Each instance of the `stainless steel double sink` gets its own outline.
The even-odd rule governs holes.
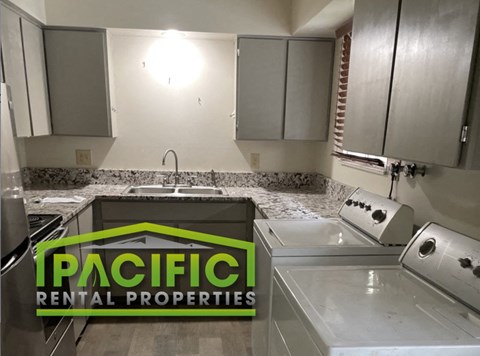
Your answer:
[[[135,194],[158,195],[164,195],[168,196],[181,195],[228,195],[224,188],[220,188],[214,187],[186,186],[188,187],[177,186],[171,187],[159,185],[143,185],[141,186],[131,186],[127,188],[124,192],[126,194]]]

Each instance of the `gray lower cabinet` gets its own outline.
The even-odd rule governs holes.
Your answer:
[[[78,273],[71,277],[70,278],[69,283],[70,287],[70,291],[75,293],[76,296],[73,308],[78,309],[85,309],[85,304],[82,304],[80,298],[77,297],[79,292],[84,292],[84,287],[78,287],[78,282],[80,274]],[[75,340],[77,340],[87,323],[87,318],[84,316],[74,316],[73,319],[73,325]],[[77,217],[75,217],[66,225],[69,229],[68,236],[75,236],[79,234]],[[66,253],[70,254],[76,257],[77,261],[81,261],[80,245],[71,245],[66,247]]]
[[[2,5],[1,10],[1,37],[3,49],[2,53],[5,81],[10,87],[14,113],[15,133],[17,137],[26,137],[46,135],[51,134],[51,128],[44,51],[43,37],[41,28],[23,18],[15,12]]]
[[[146,264],[143,270],[147,272],[151,270],[150,260],[149,256],[152,251],[148,250],[137,249],[133,250],[129,249],[116,249],[112,250],[106,249],[103,250],[99,249],[94,252],[102,255],[108,270],[112,265],[114,260],[119,256],[125,253],[133,253],[141,258]],[[161,290],[169,293],[182,288],[169,288],[165,287],[157,288],[152,287],[149,278],[145,278],[139,285],[133,288],[127,289],[138,293],[145,292],[155,293]],[[122,302],[125,295],[125,288],[122,287],[115,283],[112,283],[110,287],[100,292],[109,292],[113,298],[119,298],[120,302]],[[102,225],[102,230],[104,230],[126,226],[141,222],[125,221],[105,221]],[[133,264],[126,264],[121,268],[122,275],[126,278],[130,278],[140,271]],[[173,227],[178,227],[178,224],[162,221],[151,221],[145,220],[144,222],[150,222],[161,225]],[[117,238],[113,238],[103,241],[104,244],[107,244],[124,241],[125,239],[121,237]],[[165,275],[164,271],[161,271],[161,280],[165,281]],[[178,242],[178,238],[171,238],[170,240],[174,242]],[[172,252],[178,252],[178,250],[173,249]],[[150,273],[146,272],[148,277]]]
[[[213,202],[151,202],[139,201],[133,202],[103,201],[97,204],[95,214],[98,228],[109,229],[144,222],[148,222],[236,239],[247,241],[252,241],[252,224],[254,213],[253,205],[245,203]],[[211,292],[216,290],[208,285],[204,276],[200,277],[200,288],[191,288],[189,279],[185,277],[177,277],[175,288],[169,288],[164,285],[153,288],[150,284],[150,265],[146,265],[144,269],[147,278],[140,285],[129,289],[138,293],[145,291],[153,293],[164,291],[170,294],[174,291],[204,290]],[[246,256],[244,252],[225,247],[221,247],[221,252],[229,253],[239,261],[240,266],[236,269],[230,269],[226,266],[219,264],[217,268],[218,276],[224,278],[228,272],[239,273],[240,277],[232,288],[225,290],[242,290],[237,286],[244,286]],[[111,266],[115,258],[119,255],[132,250],[103,250],[106,266]],[[211,255],[220,251],[216,249],[212,250],[190,250],[194,253],[199,253],[201,261],[206,261]],[[113,297],[125,297],[125,288],[113,285],[109,289]],[[139,271],[132,265],[124,264],[122,272],[127,279]],[[149,261],[152,250],[135,249],[135,254],[140,255],[144,261]],[[185,239],[165,235],[166,240],[182,244],[188,243]],[[104,244],[125,241],[124,237],[105,239]],[[165,271],[161,270],[160,280],[165,282]],[[187,253],[186,250],[174,249],[169,252]],[[183,265],[188,272],[189,263],[188,258]],[[164,253],[163,249],[158,249],[156,253]]]
[[[219,278],[225,278],[230,273],[237,273],[239,276],[235,284],[228,288],[217,289],[209,283],[204,275],[200,275],[200,287],[197,289],[211,293],[215,291],[246,291],[245,287],[246,283],[245,277],[246,273],[246,256],[245,251],[226,247],[222,247],[220,250],[214,249],[206,251],[201,251],[201,258],[205,261],[210,257],[220,252],[227,253],[235,258],[239,263],[239,267],[231,268],[224,263],[218,264],[215,270]],[[245,223],[225,223],[203,222],[201,223],[180,223],[179,228],[230,238],[247,241],[247,227]],[[188,279],[182,287],[183,290],[195,290],[189,287]]]
[[[49,28],[44,29],[45,45],[53,131],[53,135],[93,136],[110,137],[114,135],[112,122],[113,118],[109,79],[108,62],[107,33],[103,28],[97,30],[77,28]]]
[[[93,222],[92,207],[90,206],[70,220],[66,226],[69,228],[68,236],[74,236],[91,232],[93,231]],[[87,287],[78,287],[79,273],[70,278],[70,291],[76,294],[74,309],[90,309],[90,301],[92,294],[93,279],[91,277],[87,282]],[[66,252],[75,256],[78,261],[80,261],[82,268],[86,258],[86,253],[88,250],[81,249],[89,244],[87,242],[86,244],[72,245],[66,247]],[[73,319],[73,328],[75,340],[79,338],[88,321],[88,317],[84,316],[75,316]],[[87,292],[87,296],[84,304],[78,296],[78,292]]]
[[[93,232],[93,209],[91,205],[84,210],[77,216],[78,224],[79,234],[84,234],[88,233]],[[93,283],[93,278],[89,278],[87,281],[87,286],[84,288],[87,295],[85,307],[88,309],[90,308],[90,303],[92,295],[94,290]],[[93,244],[91,242],[81,243],[80,248],[82,266],[84,265],[88,254],[91,250],[83,249],[88,247]]]
[[[236,140],[318,140],[323,141],[327,139],[330,103],[330,96],[334,42],[329,39],[310,39],[271,37],[266,38],[252,37],[238,37],[236,132]]]

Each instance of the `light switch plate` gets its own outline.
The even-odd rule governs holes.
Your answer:
[[[76,165],[83,166],[91,166],[92,162],[91,157],[91,150],[87,150],[77,149],[76,151],[75,149],[76,157]]]
[[[259,169],[260,167],[260,154],[258,153],[251,153],[250,156],[250,164],[252,169]]]

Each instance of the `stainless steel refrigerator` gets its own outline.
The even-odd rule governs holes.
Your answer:
[[[1,297],[1,356],[45,356],[45,343],[42,320],[36,316],[36,301],[35,268],[28,233],[28,225],[24,202],[24,197],[20,169],[13,135],[12,114],[6,85],[1,82],[1,128],[0,146],[1,186],[1,223],[0,227],[1,235],[1,277],[0,281]]]

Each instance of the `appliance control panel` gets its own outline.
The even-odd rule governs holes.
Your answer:
[[[408,206],[358,188],[351,195],[344,203],[339,212],[341,218],[360,229],[379,242],[384,245],[406,245],[412,237],[413,233],[413,209]]]
[[[480,241],[453,231],[434,223],[428,223],[420,229],[404,251],[400,259],[401,264],[414,273],[419,275],[458,298],[480,312]]]

